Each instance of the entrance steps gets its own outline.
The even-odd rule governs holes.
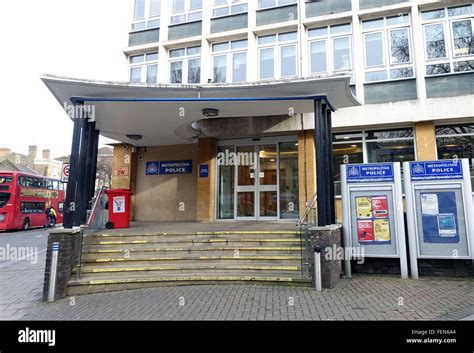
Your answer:
[[[231,283],[292,285],[305,286],[311,285],[311,280],[302,276],[301,265],[302,244],[299,231],[229,231],[224,232],[165,233],[129,234],[98,233],[90,237],[84,237],[81,276],[78,281],[75,271],[68,285],[68,295],[72,295],[138,288],[172,285],[225,284]]]

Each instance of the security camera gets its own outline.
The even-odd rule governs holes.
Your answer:
[[[128,150],[128,145],[127,144],[123,144],[123,148],[126,150]]]

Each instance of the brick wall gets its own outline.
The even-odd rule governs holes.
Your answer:
[[[45,270],[43,292],[43,300],[46,301],[48,299],[49,285],[51,271],[52,253],[52,247],[53,243],[58,242],[60,245],[58,260],[58,266],[55,298],[60,299],[66,297],[67,291],[67,282],[70,280],[73,267],[75,263],[75,249],[78,245],[77,241],[80,234],[80,229],[56,229],[58,230],[53,230],[49,233],[47,249]]]

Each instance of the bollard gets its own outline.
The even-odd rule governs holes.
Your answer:
[[[60,246],[60,242],[55,242],[52,244],[51,261],[51,267],[49,283],[48,300],[48,302],[54,302],[55,298],[56,284],[57,277],[58,263],[58,258]]]
[[[314,254],[315,284],[315,289],[320,292],[322,289],[321,267],[321,250],[319,247],[315,247],[314,250]]]

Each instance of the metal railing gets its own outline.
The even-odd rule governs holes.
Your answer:
[[[79,280],[81,276],[82,253],[84,238],[91,236],[97,231],[104,228],[108,220],[107,213],[105,209],[107,202],[107,197],[105,194],[106,187],[101,187],[94,197],[91,202],[92,207],[87,212],[87,220],[85,225],[81,226],[81,230],[79,235],[76,239],[77,242],[75,246],[75,255],[76,271],[77,280]]]
[[[299,229],[301,245],[301,274],[303,278],[311,278],[310,263],[310,257],[313,256],[313,250],[310,245],[309,236],[309,228],[317,225],[317,210],[316,206],[317,198],[316,192],[311,199],[307,204],[297,223]]]

